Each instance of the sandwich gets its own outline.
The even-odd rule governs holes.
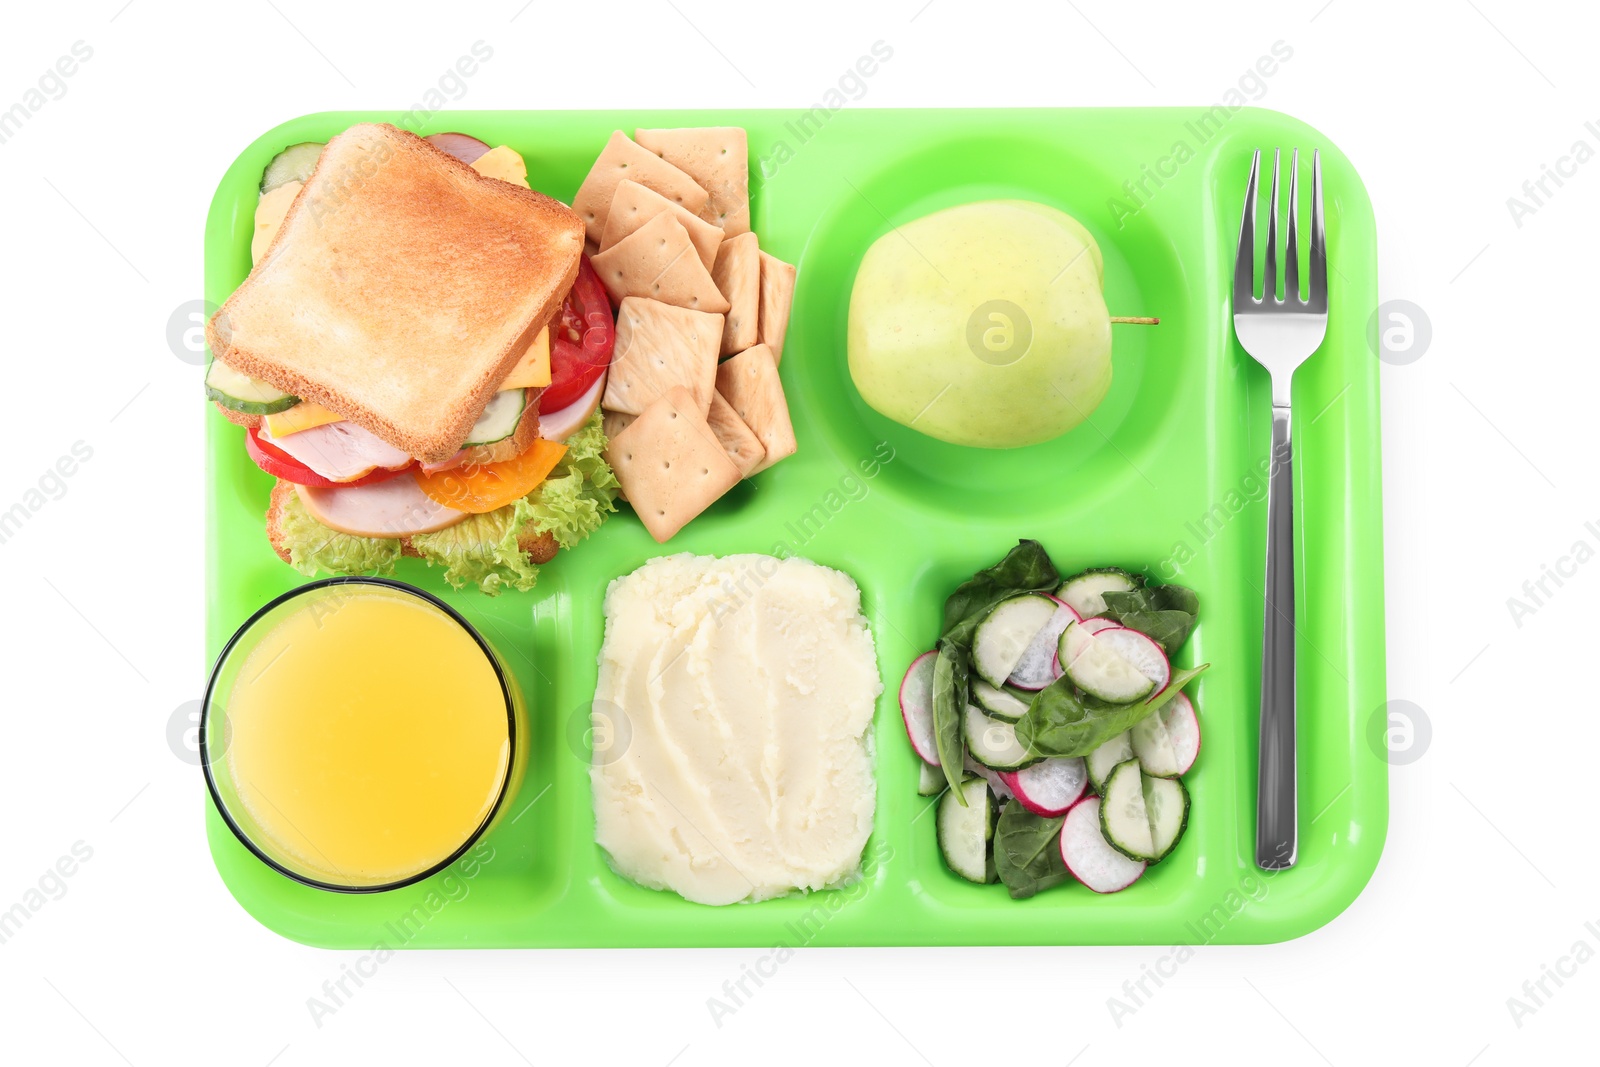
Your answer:
[[[401,556],[419,556],[456,588],[472,583],[487,593],[532,587],[541,564],[591,534],[615,508],[618,484],[603,454],[606,443],[599,408],[616,333],[608,294],[584,254],[585,222],[573,209],[528,187],[525,164],[515,152],[454,133],[422,138],[387,124],[357,124],[325,144],[291,145],[265,168],[249,275],[208,322],[206,336],[213,354],[205,389],[223,417],[245,428],[244,447],[256,464],[276,479],[266,512],[266,533],[277,555],[304,574],[390,574]]]

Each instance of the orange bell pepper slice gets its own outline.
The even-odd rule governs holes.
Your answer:
[[[567,450],[566,444],[542,439],[536,439],[524,453],[512,459],[490,464],[473,464],[428,474],[418,471],[415,476],[418,485],[428,497],[445,506],[473,514],[490,512],[526,496],[548,476]]]

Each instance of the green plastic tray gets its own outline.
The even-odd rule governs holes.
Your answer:
[[[326,947],[707,946],[1273,942],[1326,924],[1355,898],[1375,868],[1387,826],[1387,764],[1368,739],[1385,697],[1378,371],[1365,331],[1376,297],[1375,227],[1370,202],[1350,162],[1314,130],[1285,115],[1247,108],[1220,121],[1198,109],[839,111],[821,123],[784,111],[464,112],[436,114],[419,133],[458,129],[523,152],[535,187],[569,201],[613,128],[742,124],[750,133],[754,226],[764,247],[800,269],[783,370],[800,453],[731,493],[665,547],[655,545],[625,506],[593,539],[546,567],[535,591],[492,598],[450,590],[423,564],[404,560],[397,576],[443,596],[481,629],[513,667],[531,708],[533,755],[522,793],[472,862],[403,891],[354,897],[307,889],[271,872],[235,841],[208,802],[207,831],[218,871],[241,905],[267,927],[295,940]],[[851,574],[860,585],[885,684],[875,728],[879,804],[863,882],[849,889],[717,910],[637,887],[611,873],[593,839],[585,734],[608,581],[663,553],[771,552],[777,545]],[[1073,883],[1024,902],[959,880],[942,867],[894,697],[907,662],[934,642],[943,597],[967,575],[997,559],[1021,536],[1041,539],[1063,570],[1114,563],[1182,581],[1200,591],[1203,619],[1185,655],[1214,664],[1194,690],[1205,746],[1187,781],[1194,798],[1188,833],[1174,854],[1127,891],[1102,898]],[[844,363],[847,304],[857,263],[872,241],[895,225],[944,206],[991,197],[1022,197],[1059,206],[1087,224],[1104,250],[1107,301],[1114,315],[1160,315],[1160,327],[1115,326],[1114,386],[1089,423],[1050,443],[1014,451],[969,450],[939,443],[877,416],[853,389]],[[1263,876],[1252,864],[1265,512],[1260,471],[1269,450],[1269,380],[1233,340],[1227,289],[1250,150],[1278,146],[1323,149],[1333,311],[1324,346],[1295,379],[1298,484],[1300,863],[1287,873]],[[263,602],[304,580],[272,554],[262,530],[270,480],[247,459],[240,430],[208,410],[208,656]],[[219,304],[246,275],[257,182],[269,157],[290,142],[327,139],[354,121],[401,121],[400,113],[350,112],[299,117],[257,138],[225,173],[210,210],[206,236],[206,296]]]

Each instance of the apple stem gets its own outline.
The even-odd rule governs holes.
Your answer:
[[[1159,324],[1159,318],[1155,317],[1144,317],[1112,316],[1109,321],[1113,324],[1155,325]]]

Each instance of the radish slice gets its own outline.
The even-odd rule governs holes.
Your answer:
[[[1018,771],[999,772],[999,777],[1021,805],[1029,811],[1042,816],[1053,817],[1064,815],[1085,791],[1088,777],[1085,762],[1082,758],[1051,758]]]
[[[1024,651],[1008,680],[1008,684],[1023,690],[1036,691],[1044,688],[1061,675],[1057,663],[1056,650],[1061,635],[1068,625],[1081,620],[1076,611],[1064,602],[1058,602],[1058,608]]]
[[[1201,734],[1196,711],[1189,697],[1183,693],[1179,693],[1160,709],[1159,713],[1167,732],[1177,758],[1178,774],[1187,774],[1196,760],[1201,746]]]
[[[1148,636],[1134,629],[1118,626],[1105,628],[1094,634],[1096,640],[1107,645],[1154,683],[1157,694],[1166,687],[1171,678],[1170,663],[1160,645]]]
[[[491,150],[490,146],[480,140],[459,132],[444,132],[429,135],[425,138],[430,144],[469,165]]]
[[[538,415],[540,436],[553,441],[564,441],[583,427],[599,406],[609,374],[602,374],[579,398],[568,405],[548,414],[542,412]]]
[[[1131,886],[1144,872],[1147,864],[1130,859],[1114,849],[1107,843],[1101,831],[1099,797],[1088,797],[1075,804],[1067,814],[1060,836],[1060,848],[1064,864],[1076,879],[1096,893],[1114,893]]]
[[[905,727],[913,749],[926,762],[937,768],[939,761],[932,708],[933,698],[933,678],[937,652],[930,651],[914,659],[904,676],[899,692],[899,701]]]

